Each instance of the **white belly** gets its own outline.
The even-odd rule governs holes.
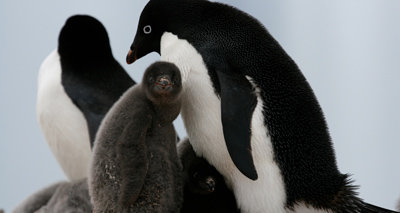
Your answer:
[[[267,134],[264,124],[264,118],[262,112],[262,101],[258,97],[258,104],[253,115],[252,124],[252,137],[251,144],[254,163],[258,174],[258,179],[253,181],[244,176],[236,167],[233,163],[230,157],[226,147],[223,135],[221,117],[221,103],[214,92],[211,81],[204,63],[199,53],[185,40],[178,39],[177,36],[170,33],[164,33],[161,40],[161,59],[165,61],[173,62],[181,69],[183,85],[182,104],[182,117],[190,140],[197,155],[205,157],[225,178],[227,184],[233,189],[238,205],[242,212],[286,212],[285,205],[286,197],[284,183],[278,167],[276,163],[273,159],[273,151],[271,141]]]
[[[53,154],[60,165],[65,175],[72,181],[87,177],[91,152],[89,135],[86,121],[81,111],[70,100],[61,84],[61,67],[57,50],[54,50],[45,60],[42,64],[40,69],[38,83],[37,108],[37,115],[42,132]]]

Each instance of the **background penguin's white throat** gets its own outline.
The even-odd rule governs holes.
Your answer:
[[[267,131],[264,125],[264,119],[262,111],[262,101],[258,96],[258,104],[253,114],[252,125],[252,138],[251,145],[254,162],[259,176],[257,180],[253,181],[241,174],[232,161],[227,150],[223,135],[221,117],[221,102],[214,92],[210,78],[205,64],[201,56],[192,45],[185,40],[180,39],[171,33],[165,32],[161,39],[161,60],[172,62],[176,64],[181,71],[183,88],[182,99],[182,108],[181,113],[186,130],[194,149],[198,156],[202,156],[220,172],[225,178],[226,182],[233,190],[239,206],[243,212],[286,212],[285,205],[286,197],[284,183],[277,164],[273,160],[273,151],[271,141],[267,136]]]

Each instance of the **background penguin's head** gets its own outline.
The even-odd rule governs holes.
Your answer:
[[[58,40],[58,51],[63,59],[67,59],[83,61],[98,61],[107,58],[112,57],[112,53],[109,38],[107,32],[104,26],[96,19],[90,16],[86,15],[74,15],[69,18],[66,22],[61,31]]]

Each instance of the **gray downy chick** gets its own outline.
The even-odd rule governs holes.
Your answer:
[[[129,89],[111,109],[103,121],[95,140],[94,151],[89,177],[89,189],[95,213],[108,212],[179,212],[182,204],[183,191],[182,168],[177,152],[176,141],[176,133],[172,122],[176,119],[180,111],[181,78],[179,69],[173,64],[165,62],[156,62],[147,69],[141,83]]]
[[[88,188],[87,178],[71,182],[62,182],[56,183],[44,188],[33,194],[26,199],[19,205],[14,209],[13,213],[30,213],[34,212],[39,213],[49,213],[53,212],[74,213],[84,213],[93,211],[93,207],[90,201],[89,193]]]

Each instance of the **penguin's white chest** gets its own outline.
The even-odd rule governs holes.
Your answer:
[[[82,112],[76,107],[66,93],[61,84],[61,71],[60,58],[56,49],[45,59],[40,68],[38,83],[37,106],[37,115],[42,132],[52,152],[68,179],[72,181],[87,177],[91,153],[90,142],[87,124]]]
[[[182,104],[182,117],[189,137],[194,149],[198,156],[203,156],[211,164],[224,176],[227,183],[233,190],[239,206],[242,212],[286,212],[285,206],[286,198],[284,183],[279,169],[273,158],[274,157],[271,140],[267,135],[267,130],[264,124],[264,119],[262,111],[262,100],[258,96],[258,103],[254,112],[251,125],[252,133],[251,145],[254,163],[259,177],[256,181],[250,180],[241,173],[232,162],[225,144],[223,133],[221,117],[221,102],[215,93],[206,67],[200,54],[185,40],[180,39],[171,33],[164,33],[161,40],[161,59],[167,61],[175,63],[179,68],[181,72],[183,85]]]

